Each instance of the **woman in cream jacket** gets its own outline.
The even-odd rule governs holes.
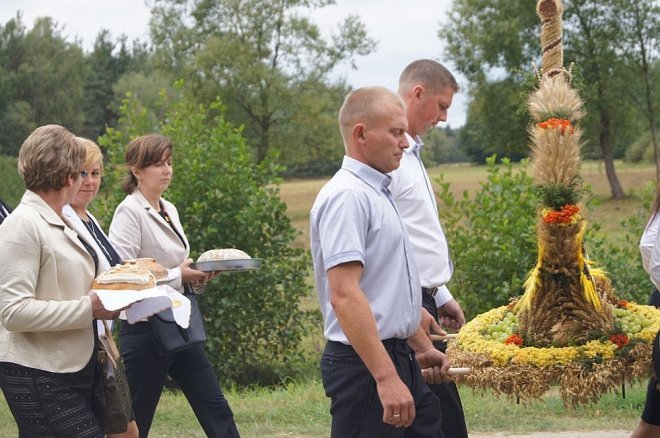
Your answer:
[[[147,257],[155,259],[166,268],[178,271],[178,279],[168,283],[192,300],[196,299],[191,292],[191,284],[202,284],[210,279],[209,274],[190,268],[190,248],[175,206],[161,197],[173,177],[172,158],[172,144],[169,139],[155,134],[149,134],[135,139],[128,145],[125,155],[126,165],[129,171],[123,187],[127,196],[117,208],[110,226],[109,238],[123,259]],[[121,325],[120,335],[121,348],[133,401],[133,407],[141,437],[147,437],[167,375],[176,381],[186,396],[207,437],[227,438],[239,436],[230,407],[222,392],[217,379],[202,345],[197,345],[172,354],[162,356],[155,350],[149,321]]]
[[[19,205],[0,227],[0,240],[4,248],[0,252],[0,385],[22,437],[49,436],[103,437],[102,433],[93,411],[92,400],[96,361],[93,319],[112,319],[118,315],[104,309],[98,297],[89,291],[95,272],[95,261],[85,244],[63,221],[62,208],[71,201],[81,182],[80,174],[85,156],[85,149],[68,130],[58,125],[48,125],[37,128],[25,141],[19,152],[18,169],[27,189]]]

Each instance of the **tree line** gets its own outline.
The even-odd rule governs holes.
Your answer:
[[[573,61],[574,84],[585,101],[587,116],[582,122],[587,140],[582,152],[586,157],[603,159],[613,198],[621,198],[625,195],[616,175],[613,159],[623,157],[632,146],[629,158],[644,156],[639,150],[649,150],[656,164],[658,180],[660,180],[660,158],[656,133],[658,120],[660,65],[658,54],[660,35],[660,6],[653,0],[564,0],[564,60],[567,65]],[[469,157],[480,161],[493,153],[516,160],[528,154],[527,126],[530,120],[524,106],[528,95],[533,62],[540,66],[540,22],[532,1],[513,2],[506,0],[453,0],[448,22],[438,33],[448,44],[445,56],[453,61],[470,82],[470,104],[466,123],[459,137],[459,143]]]
[[[221,99],[224,116],[236,126],[240,126],[257,163],[269,157],[301,173],[321,174],[336,169],[342,155],[341,140],[336,124],[336,112],[349,88],[344,79],[332,79],[331,72],[342,63],[352,63],[356,57],[370,53],[376,46],[358,17],[349,16],[338,24],[333,34],[326,38],[305,12],[326,5],[326,1],[289,0],[266,2],[254,0],[238,2],[227,0],[213,2],[158,0],[152,3],[151,42],[129,41],[124,36],[114,39],[106,29],[99,32],[90,52],[84,53],[79,41],[67,41],[60,27],[49,17],[38,18],[29,30],[19,14],[0,27],[0,122],[4,128],[0,134],[0,154],[15,156],[23,140],[35,127],[47,123],[60,123],[76,133],[95,140],[110,127],[118,127],[118,107],[125,96],[135,99],[147,114],[153,130],[163,119],[169,98],[181,92],[172,85],[179,79],[185,79],[185,92],[202,105]]]
[[[313,19],[314,11],[334,2],[326,0],[231,1],[155,0],[152,4],[149,42],[113,37],[106,29],[99,32],[91,51],[85,53],[78,41],[67,41],[60,27],[49,17],[38,18],[29,30],[19,14],[0,27],[0,126],[0,154],[15,156],[22,141],[35,127],[45,123],[58,123],[94,140],[119,123],[118,110],[122,99],[130,95],[146,113],[152,129],[162,121],[171,98],[179,92],[172,84],[185,78],[185,91],[201,105],[220,99],[225,118],[241,129],[257,164],[267,157],[285,166],[284,175],[311,176],[327,175],[337,168],[343,152],[335,114],[351,85],[331,74],[335,68],[375,51],[378,43],[369,37],[359,17],[349,16],[337,23],[333,33],[325,38]],[[660,8],[654,0],[564,0],[564,39],[566,64],[573,62],[574,85],[579,88],[587,108],[585,158],[603,159],[614,198],[625,195],[614,169],[614,158],[654,159],[660,179],[660,157],[657,137],[660,67],[658,49]],[[452,62],[468,82],[469,105],[466,125],[459,130],[439,129],[427,137],[424,158],[428,164],[461,161],[482,163],[493,153],[516,161],[528,155],[527,125],[531,122],[524,106],[533,78],[532,62],[540,63],[540,24],[532,2],[453,0],[447,23],[438,29],[439,38],[446,42],[446,52],[428,56]]]

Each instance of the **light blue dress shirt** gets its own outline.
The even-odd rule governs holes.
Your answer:
[[[421,288],[410,245],[404,226],[388,188],[390,177],[352,158],[345,156],[341,168],[320,191],[310,213],[310,240],[319,302],[324,321],[324,336],[329,340],[350,344],[338,322],[330,301],[330,292],[326,273],[328,269],[344,263],[358,261],[363,265],[360,286],[371,307],[381,339],[397,338],[402,339],[410,337],[419,328],[421,305]]]

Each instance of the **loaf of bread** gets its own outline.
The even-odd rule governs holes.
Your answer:
[[[164,266],[160,264],[153,258],[138,258],[136,259],[125,260],[122,264],[125,265],[132,265],[140,267],[149,270],[154,276],[158,280],[168,277],[168,270]]]
[[[224,260],[229,260],[250,259],[251,257],[245,252],[241,250],[234,248],[227,248],[223,249],[215,249],[209,250],[201,254],[197,260],[197,262],[215,261]]]
[[[142,290],[156,287],[156,278],[149,270],[135,265],[117,265],[97,276],[92,285],[92,289],[103,290]]]

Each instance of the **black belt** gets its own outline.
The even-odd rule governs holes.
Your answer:
[[[390,338],[381,341],[386,350],[390,352],[396,351],[408,353],[411,351],[406,339]],[[325,352],[329,354],[334,354],[350,352],[357,354],[352,346],[334,341],[327,341],[326,343]]]
[[[430,294],[431,296],[435,296],[438,290],[438,287],[428,288],[422,287],[422,292]]]

